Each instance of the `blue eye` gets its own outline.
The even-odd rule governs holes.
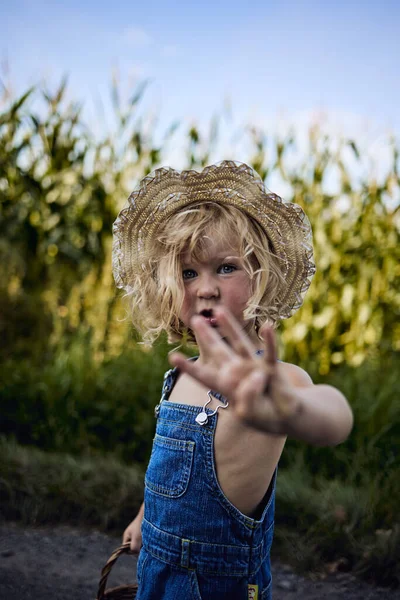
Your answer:
[[[182,273],[183,280],[193,279],[197,274],[193,269],[184,269]]]
[[[237,268],[235,265],[229,264],[224,264],[219,267],[219,271],[223,273],[224,274],[229,274],[238,269]]]

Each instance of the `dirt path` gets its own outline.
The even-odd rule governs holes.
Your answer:
[[[120,539],[94,531],[90,532],[65,527],[49,528],[24,528],[19,525],[9,524],[1,524],[0,529],[0,599],[5,600],[86,600],[95,600],[100,570],[111,553],[120,543]],[[273,565],[274,589],[274,600],[400,600],[400,590],[393,591],[372,587],[346,574],[338,574],[322,581],[312,581],[299,576],[288,567],[281,565]],[[135,578],[136,562],[134,556],[123,556],[117,563],[113,570],[110,580],[111,585],[133,582]]]

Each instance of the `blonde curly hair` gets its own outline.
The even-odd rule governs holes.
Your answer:
[[[248,301],[244,314],[244,320],[253,320],[256,333],[263,323],[268,322],[276,328],[279,320],[279,311],[275,309],[277,292],[285,284],[281,267],[282,261],[272,251],[267,237],[260,225],[242,211],[232,206],[219,204],[211,201],[191,205],[171,215],[159,228],[155,237],[151,253],[146,263],[142,264],[142,270],[129,285],[129,291],[126,295],[129,299],[131,317],[134,326],[141,335],[145,346],[151,346],[163,331],[166,331],[169,343],[182,342],[190,344],[196,343],[193,332],[183,324],[179,317],[184,297],[184,289],[181,263],[183,254],[188,252],[194,260],[205,259],[205,239],[214,237],[235,250],[243,261],[244,267],[252,282],[252,294]]]

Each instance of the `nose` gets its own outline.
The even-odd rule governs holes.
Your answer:
[[[203,274],[198,278],[197,297],[206,299],[213,298],[218,298],[220,294],[219,288],[217,283],[213,277],[209,275]]]

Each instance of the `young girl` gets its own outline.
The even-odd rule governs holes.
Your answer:
[[[170,355],[171,369],[164,378],[161,400],[155,410],[157,421],[152,453],[146,474],[144,504],[122,537],[139,555],[137,573],[139,584],[138,600],[174,600],[181,598],[196,600],[267,600],[271,598],[270,552],[274,522],[274,504],[277,466],[287,435],[317,445],[336,445],[345,439],[352,428],[352,412],[340,391],[328,385],[314,385],[306,372],[294,365],[278,361],[274,330],[281,319],[290,317],[301,305],[315,270],[312,258],[311,227],[301,208],[267,192],[259,176],[247,165],[226,161],[198,172],[158,169],[140,183],[114,225],[113,267],[116,284],[130,295],[134,325],[149,344],[165,329],[171,342],[192,341],[198,346],[198,359],[188,359],[176,352]]]

